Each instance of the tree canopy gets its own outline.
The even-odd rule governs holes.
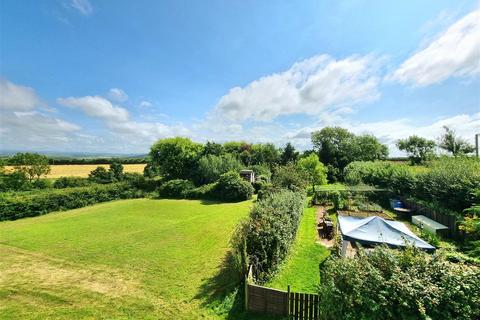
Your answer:
[[[369,161],[385,159],[388,155],[388,148],[379,142],[377,138],[371,135],[365,135],[357,136],[345,129],[340,127],[326,127],[319,131],[312,132],[311,138],[314,149],[317,153],[321,161],[329,167],[329,180],[335,181],[339,179],[344,168],[351,162],[357,160]]]
[[[319,160],[318,156],[315,154],[311,154],[306,157],[299,160],[298,165],[307,173],[308,179],[312,186],[313,192],[315,192],[315,185],[320,185],[327,184],[327,168]]]
[[[26,175],[27,179],[31,182],[35,179],[40,179],[40,177],[49,173],[51,169],[49,163],[48,159],[46,156],[34,153],[17,153],[10,159],[10,163],[14,165],[16,171],[22,172]]]
[[[191,178],[192,170],[196,164],[203,149],[202,145],[194,142],[187,138],[179,137],[163,139],[158,141],[151,147],[150,156],[153,166],[157,168],[161,175],[169,179],[186,179]]]
[[[473,145],[469,144],[468,142],[461,138],[456,135],[455,131],[451,129],[447,126],[444,126],[445,132],[439,139],[438,146],[448,152],[455,156],[472,153],[475,149]]]
[[[434,140],[429,140],[425,138],[413,135],[405,139],[401,139],[397,141],[397,147],[401,150],[406,152],[410,160],[411,164],[420,164],[424,163],[429,160],[434,156],[435,144]]]

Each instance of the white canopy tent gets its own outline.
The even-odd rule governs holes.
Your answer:
[[[401,222],[397,221],[389,221],[377,216],[373,216],[365,218],[360,218],[348,216],[339,216],[338,221],[339,227],[344,241],[351,241],[358,242],[362,244],[386,244],[392,247],[404,247],[408,245],[414,246],[421,249],[428,250],[435,250],[435,247],[416,236],[413,232],[409,230],[407,226]]]

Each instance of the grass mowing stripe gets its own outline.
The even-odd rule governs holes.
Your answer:
[[[2,301],[0,308],[0,319],[41,319],[45,318],[66,319],[106,318],[125,319],[222,319],[226,316],[214,314],[198,293],[211,294],[201,289],[205,282],[213,282],[212,291],[221,290],[212,279],[221,272],[228,249],[230,236],[236,224],[248,214],[251,202],[223,204],[184,200],[159,200],[138,199],[112,202],[38,217],[0,223],[0,256],[0,294]]]

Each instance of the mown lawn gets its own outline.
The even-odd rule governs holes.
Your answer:
[[[319,275],[319,263],[328,257],[330,252],[326,247],[320,244],[316,243],[316,207],[305,208],[294,245],[290,253],[287,261],[283,264],[278,273],[267,285],[267,286],[283,290],[286,290],[289,284],[292,291],[301,292],[315,293],[318,284],[320,280]]]
[[[0,319],[219,319],[254,318],[234,313],[241,293],[235,291],[235,276],[229,258],[229,240],[232,232],[239,220],[247,216],[251,201],[231,204],[209,203],[186,200],[159,200],[137,199],[111,202],[60,213],[54,213],[39,217],[0,223]]]

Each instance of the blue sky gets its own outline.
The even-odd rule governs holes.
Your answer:
[[[254,142],[273,142],[280,146],[289,140],[301,149],[310,148],[309,132],[330,125],[341,125],[354,132],[375,134],[396,153],[394,142],[413,133],[435,139],[441,134],[443,125],[449,125],[460,135],[471,141],[480,128],[480,3],[476,1],[262,1],[97,1],[89,0],[25,1],[0,0],[0,149],[96,152],[146,152],[153,141],[160,138],[181,135],[200,141],[248,140]]]

